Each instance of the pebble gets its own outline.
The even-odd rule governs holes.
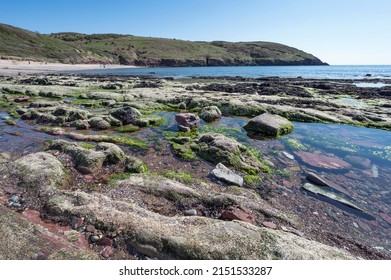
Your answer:
[[[87,225],[86,228],[86,232],[91,232],[91,233],[95,232],[95,227],[92,225]]]
[[[100,240],[101,238],[101,237],[97,235],[93,235],[91,236],[90,237],[90,241],[92,242],[96,242]]]
[[[112,247],[108,246],[106,247],[101,251],[101,255],[105,258],[109,258],[113,253],[113,251]]]
[[[359,225],[355,222],[353,222],[353,225],[357,228],[359,228]]]
[[[379,176],[378,167],[375,165],[373,165],[372,168],[372,175],[375,179],[376,178]]]
[[[277,227],[277,225],[272,222],[266,221],[261,223],[263,224],[262,225],[268,228],[272,229],[276,229]]]
[[[15,203],[19,201],[21,199],[17,196],[15,195],[9,198],[9,200],[10,202],[14,202]]]
[[[185,216],[196,216],[197,214],[197,210],[195,209],[188,209],[190,210],[186,210],[184,213]]]
[[[98,245],[105,246],[112,246],[113,244],[113,240],[110,239],[106,237],[102,237],[104,238],[99,239],[96,244]]]
[[[83,226],[84,220],[83,218],[77,217],[73,217],[71,223],[71,228],[75,230],[78,229]]]
[[[284,155],[285,156],[289,159],[294,160],[295,159],[293,155],[284,151],[282,152]]]

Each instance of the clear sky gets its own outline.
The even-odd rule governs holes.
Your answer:
[[[282,43],[308,52],[331,64],[391,64],[391,0],[229,0],[51,0],[1,0],[0,22],[42,33],[50,33],[70,31],[84,33],[116,33],[204,41],[222,40],[229,41],[266,41]]]

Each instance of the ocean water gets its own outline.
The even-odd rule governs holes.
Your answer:
[[[73,74],[100,75],[143,75],[161,77],[169,77],[180,78],[198,76],[226,76],[235,77],[237,76],[253,78],[268,77],[285,77],[294,78],[298,77],[324,79],[374,79],[378,78],[383,79],[391,79],[391,65],[368,65],[356,66],[343,65],[339,66],[236,66],[232,67],[228,66],[224,67],[185,67],[163,68],[137,68],[115,69],[105,69],[67,72]]]

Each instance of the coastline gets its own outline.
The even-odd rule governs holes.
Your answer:
[[[18,75],[41,74],[46,74],[70,71],[94,70],[105,69],[135,68],[139,68],[141,67],[135,66],[115,64],[72,64],[54,63],[44,62],[28,61],[8,60],[0,59],[0,75],[16,76]]]

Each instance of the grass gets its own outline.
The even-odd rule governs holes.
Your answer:
[[[310,54],[285,45],[267,42],[243,42],[237,43],[217,41],[213,42],[195,42],[182,40],[110,34],[94,34],[90,35],[74,33],[61,33],[45,35],[2,24],[0,24],[0,52],[3,56],[16,57],[33,60],[44,61],[55,61],[69,63],[87,63],[91,61],[98,63],[111,63],[158,66],[185,66],[242,65],[255,65],[320,64],[320,60]]]
[[[194,178],[192,174],[186,172],[178,171],[165,171],[158,174],[161,175],[169,179],[176,180],[186,184],[190,184],[193,179]]]

